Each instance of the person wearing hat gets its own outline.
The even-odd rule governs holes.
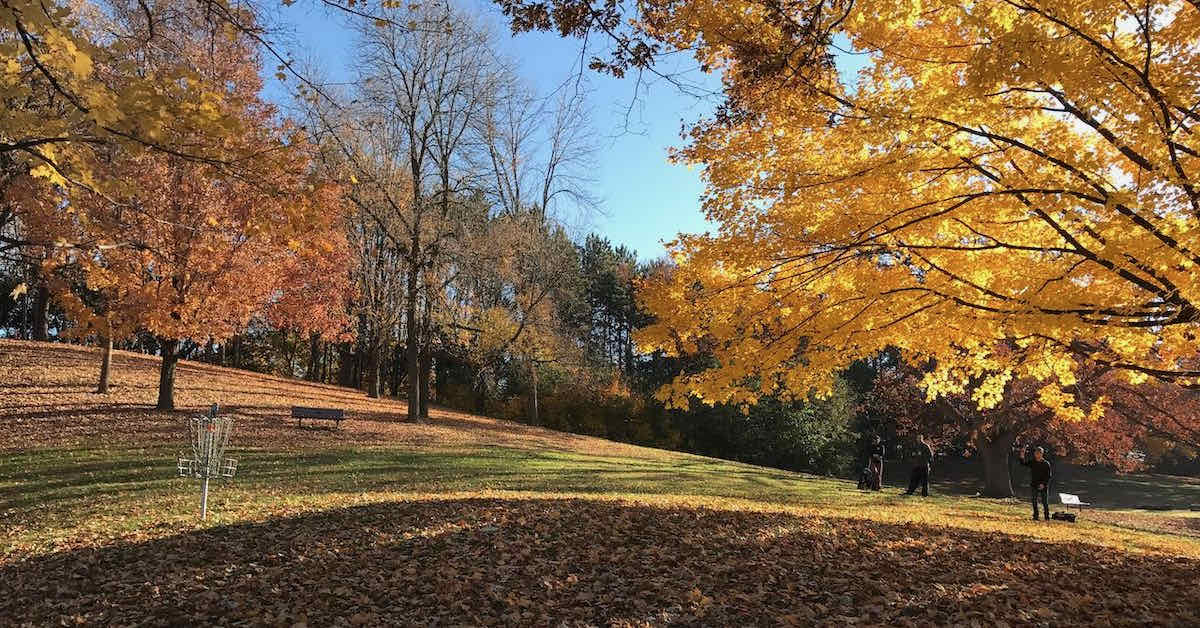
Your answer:
[[[1039,496],[1042,503],[1045,520],[1050,520],[1050,516],[1048,504],[1049,485],[1052,475],[1051,464],[1044,458],[1045,451],[1043,447],[1037,447],[1033,453],[1033,458],[1028,457],[1029,448],[1026,447],[1025,454],[1020,461],[1022,465],[1030,468],[1030,477],[1031,497],[1033,512],[1033,520],[1039,520],[1038,505]]]

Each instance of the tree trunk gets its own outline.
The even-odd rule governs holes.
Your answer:
[[[476,377],[476,388],[475,413],[486,417],[487,409],[487,388],[486,383],[483,378],[483,374],[479,373]]]
[[[445,351],[439,351],[434,363],[434,369],[433,398],[438,399],[441,404],[445,405],[446,401],[446,383],[448,375],[447,364],[446,364],[448,357]]]
[[[49,288],[44,283],[40,283],[35,289],[33,297],[33,304],[31,336],[33,340],[40,341],[45,341],[49,340],[49,305],[50,299]]]
[[[536,360],[531,360],[530,364],[532,384],[531,389],[531,412],[530,416],[531,424],[535,426],[539,425],[538,390],[538,369]]]
[[[983,495],[989,497],[1010,497],[1014,495],[1012,488],[1009,470],[1009,457],[1012,446],[1016,438],[1016,434],[1012,432],[1000,432],[993,435],[979,446],[980,459],[983,467],[984,484]]]
[[[432,366],[433,361],[430,353],[427,351],[420,356],[420,389],[421,391],[419,409],[421,418],[429,419],[430,386]]]
[[[113,348],[113,343],[111,337],[102,337],[100,341],[102,352],[102,358],[97,391],[98,394],[107,394],[109,391],[111,359]]]
[[[338,369],[336,377],[337,385],[345,387],[350,387],[351,369],[351,352],[349,343],[343,342],[338,344]]]
[[[390,367],[391,375],[390,374],[391,396],[394,398],[399,398],[400,394],[402,375],[402,368],[404,360],[405,348],[397,343],[395,350],[391,352]]]
[[[379,398],[381,393],[380,370],[380,355],[381,349],[378,344],[373,342],[366,350],[365,361],[367,392],[368,397],[373,398]]]
[[[363,376],[365,372],[365,361],[366,352],[361,341],[362,336],[360,336],[360,341],[355,344],[351,387],[358,389],[363,389]]]
[[[175,407],[173,394],[174,390],[176,366],[179,358],[178,351],[180,341],[171,339],[160,339],[161,357],[160,379],[158,393],[157,408],[161,410],[173,410]]]
[[[320,366],[321,348],[320,335],[314,332],[310,334],[309,342],[310,346],[310,355],[306,375],[306,379],[315,382],[320,380]]]
[[[419,357],[420,332],[417,311],[418,282],[420,267],[418,260],[419,235],[414,234],[410,254],[414,260],[409,265],[407,281],[405,322],[406,328],[406,356],[408,421],[417,421],[420,417],[421,390]]]
[[[320,381],[323,383],[328,383],[330,374],[331,347],[331,343],[325,342],[324,344],[322,366],[320,374]]]

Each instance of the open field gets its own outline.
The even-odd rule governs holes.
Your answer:
[[[153,411],[156,358],[116,352],[112,395],[93,395],[96,353],[79,347],[0,341],[0,567],[0,624],[175,624],[230,619],[257,625],[496,624],[603,625],[892,624],[1185,624],[1195,621],[1195,584],[1200,578],[1200,519],[1183,511],[1085,513],[1079,524],[1029,522],[1025,503],[941,495],[927,499],[859,492],[847,481],[791,473],[560,433],[448,411],[435,411],[430,424],[402,424],[403,403],[369,400],[355,391],[184,362],[180,364],[176,414]],[[187,434],[182,420],[215,401],[237,419],[232,442],[240,476],[214,485],[208,522],[199,522],[197,483],[174,477],[174,459]],[[297,427],[286,416],[292,403],[346,407],[349,418],[339,430]],[[1144,482],[1131,493],[1158,493],[1168,505],[1200,502],[1196,484],[1161,477],[1125,476],[1119,482]]]

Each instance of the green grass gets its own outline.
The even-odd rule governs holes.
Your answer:
[[[683,461],[609,457],[497,447],[470,451],[421,451],[378,448],[321,450],[296,452],[240,451],[238,477],[212,483],[215,513],[226,507],[266,506],[287,497],[376,492],[443,493],[478,491],[508,491],[549,493],[697,495],[795,503],[819,503],[845,488],[842,482],[699,458]],[[190,514],[190,502],[198,499],[198,481],[174,476],[175,451],[160,449],[51,449],[13,454],[0,461],[0,512],[26,520],[31,527],[67,529],[93,518],[149,509],[154,514]]]
[[[0,460],[0,513],[8,524],[0,537],[0,555],[37,554],[80,543],[102,543],[125,537],[156,536],[182,530],[246,521],[260,521],[301,511],[319,510],[349,503],[400,500],[439,495],[577,496],[693,504],[723,508],[762,509],[896,521],[931,522],[984,530],[1021,531],[1056,539],[1082,539],[1134,549],[1165,549],[1200,555],[1200,539],[1099,524],[1025,530],[1025,503],[1019,500],[968,499],[952,494],[955,483],[933,487],[939,494],[927,499],[903,496],[894,487],[882,493],[860,492],[849,481],[774,470],[693,456],[619,457],[501,447],[450,450],[376,447],[291,451],[253,450],[236,452],[240,465],[237,478],[212,483],[209,522],[197,522],[199,487],[197,480],[175,477],[175,450],[153,447],[108,449],[48,448],[11,454]]]

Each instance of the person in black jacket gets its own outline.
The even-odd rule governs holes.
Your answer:
[[[883,472],[883,465],[885,453],[885,448],[879,435],[875,435],[870,452],[869,466],[871,474],[871,488],[876,491],[882,490]]]
[[[931,466],[934,454],[932,448],[922,435],[918,435],[918,460],[912,470],[910,477],[910,481],[906,495],[913,495],[918,485],[921,485],[922,496],[928,497],[928,488],[929,476],[931,472]]]
[[[1033,520],[1039,520],[1038,505],[1039,496],[1043,506],[1044,518],[1050,521],[1050,516],[1048,504],[1048,496],[1049,486],[1052,475],[1051,464],[1044,458],[1044,447],[1035,448],[1032,460],[1027,456],[1030,448],[1026,447],[1025,453],[1020,461],[1021,464],[1030,468],[1030,477],[1031,497],[1033,512]]]

